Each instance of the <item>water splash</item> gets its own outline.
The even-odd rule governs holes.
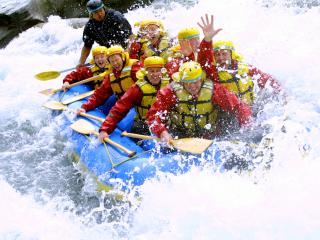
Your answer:
[[[143,196],[141,201],[131,198],[132,204],[108,202],[103,194],[96,193],[94,184],[89,178],[80,176],[77,164],[73,164],[69,153],[70,144],[59,136],[57,129],[58,120],[51,120],[49,112],[39,107],[47,98],[34,93],[46,88],[61,86],[61,78],[47,82],[35,81],[33,74],[48,70],[61,70],[76,65],[80,54],[82,29],[73,29],[63,20],[54,16],[41,28],[32,28],[21,34],[4,49],[0,50],[0,124],[1,134],[0,189],[1,193],[0,208],[1,215],[0,238],[11,239],[55,239],[59,238],[78,239],[226,239],[319,239],[319,213],[317,205],[319,201],[319,141],[320,103],[319,98],[320,84],[317,64],[320,53],[318,42],[320,33],[319,10],[318,3],[312,7],[302,8],[284,1],[278,4],[274,1],[232,0],[225,2],[214,0],[201,0],[186,9],[182,3],[167,1],[129,12],[126,16],[131,23],[146,18],[161,17],[171,36],[175,36],[181,28],[194,26],[204,13],[215,14],[215,26],[224,28],[216,39],[233,39],[237,50],[244,55],[246,61],[273,75],[280,81],[288,95],[287,104],[284,108],[278,108],[272,103],[268,103],[259,119],[262,124],[271,126],[272,131],[266,136],[273,140],[270,146],[272,154],[271,168],[263,165],[249,172],[214,173],[208,165],[203,171],[196,169],[182,176],[163,176],[148,182],[140,190]],[[234,147],[231,153],[238,153]],[[267,157],[261,155],[262,161]]]

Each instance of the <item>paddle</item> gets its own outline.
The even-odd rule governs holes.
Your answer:
[[[90,82],[96,80],[102,80],[106,74],[107,73],[101,73],[101,74],[91,77],[75,83],[69,85],[69,88],[71,88],[78,85]],[[57,88],[59,89],[46,89],[39,92],[40,93],[46,95],[51,95],[64,90],[61,88]]]
[[[70,110],[72,109],[68,109],[67,106],[66,106],[60,102],[54,101],[50,101],[52,102],[47,102],[42,105],[44,107],[53,110],[59,110],[61,111]],[[99,121],[99,122],[103,122],[104,120],[105,119],[96,116],[80,112],[79,115],[83,116],[84,117]],[[74,110],[73,110],[71,111],[76,111]]]
[[[67,99],[63,101],[62,100],[62,104],[67,105],[69,104],[85,98],[92,95],[94,92],[94,90],[91,91],[87,92],[86,92],[82,94],[77,95],[73,97]]]
[[[85,135],[93,134],[97,136],[99,135],[99,133],[95,131],[95,129],[93,125],[87,121],[80,119],[71,125],[70,127],[75,131]],[[134,151],[132,151],[117,143],[113,141],[109,138],[105,138],[104,141],[117,148],[121,150],[127,154],[130,157],[134,156],[137,153]]]
[[[48,71],[39,73],[34,76],[37,79],[41,81],[45,81],[54,79],[60,76],[61,73],[65,72],[70,71],[76,68],[77,67],[72,67],[74,68],[71,68],[59,71]],[[89,62],[88,64],[83,65],[85,66],[90,66]]]
[[[208,149],[208,148],[213,142],[214,141],[200,138],[183,138],[181,139],[175,139],[170,141],[170,144],[175,148],[183,152],[186,152],[194,154],[201,154]],[[160,139],[156,137],[152,136],[143,135],[139,134],[129,133],[125,131],[122,134],[122,136],[127,136],[132,138],[145,139],[150,140],[154,139],[159,141]]]

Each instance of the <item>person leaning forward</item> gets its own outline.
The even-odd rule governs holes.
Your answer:
[[[120,46],[113,46],[107,49],[107,59],[110,65],[112,73],[106,75],[101,86],[95,90],[94,94],[89,98],[87,102],[82,105],[80,109],[77,110],[77,113],[84,112],[94,109],[99,106],[105,103],[108,98],[115,93],[118,99],[137,81],[136,74],[141,68],[143,64],[135,59],[130,59],[128,53]]]
[[[110,9],[106,9],[102,1],[100,0],[89,0],[87,3],[87,9],[89,13],[90,17],[89,21],[85,25],[83,33],[83,39],[84,45],[82,49],[81,54],[79,61],[78,67],[82,66],[85,62],[89,54],[93,44],[95,42],[102,46],[109,47],[112,45],[120,45],[125,49],[129,38],[132,33],[132,29],[130,24],[124,16],[120,12]]]
[[[216,120],[219,114],[220,110],[229,112],[234,114],[241,125],[247,124],[252,114],[250,107],[246,104],[237,98],[235,94],[229,91],[221,85],[205,78],[205,74],[198,62],[191,61],[185,63],[180,67],[178,72],[173,75],[174,81],[169,85],[158,92],[157,98],[156,102],[152,105],[146,116],[150,130],[156,135],[161,138],[161,141],[169,143],[175,137],[196,137],[211,138],[217,135]]]
[[[128,90],[116,103],[109,113],[99,130],[99,139],[102,140],[109,136],[113,132],[116,127],[117,123],[121,121],[127,114],[132,107],[135,107],[137,114],[134,122],[133,129],[130,131],[142,134],[149,134],[149,130],[148,126],[145,121],[145,116],[147,112],[156,99],[156,95],[159,90],[168,84],[170,79],[164,71],[164,59],[160,57],[156,56],[145,58],[144,63],[144,69],[137,72],[137,82],[131,87]]]
[[[69,85],[91,77],[98,75],[102,73],[107,73],[110,71],[110,67],[107,61],[106,55],[107,53],[107,48],[103,46],[98,46],[92,49],[92,56],[94,58],[90,61],[91,67],[84,66],[79,68],[65,76],[63,80],[63,84],[62,88],[65,92],[71,86]],[[95,89],[99,87],[103,81],[97,80],[91,83],[91,84]]]

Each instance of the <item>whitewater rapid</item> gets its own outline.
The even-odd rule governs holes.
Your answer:
[[[182,4],[165,1],[127,12],[126,16],[132,25],[138,20],[157,17],[162,19],[171,36],[175,36],[181,28],[195,25],[204,13],[214,14],[216,28],[224,28],[215,39],[232,39],[238,52],[244,55],[246,61],[278,78],[287,94],[287,105],[280,109],[272,103],[266,105],[262,121],[272,126],[270,135],[273,139],[272,151],[273,161],[269,170],[259,169],[250,173],[213,173],[210,169],[194,170],[182,176],[166,176],[147,182],[141,189],[143,200],[139,202],[132,198],[132,207],[125,203],[104,204],[104,195],[96,192],[94,183],[89,177],[81,175],[77,164],[72,163],[70,143],[61,137],[57,126],[59,120],[52,120],[49,111],[40,107],[47,99],[37,91],[60,86],[62,77],[57,80],[41,82],[34,79],[33,75],[41,71],[65,69],[77,65],[82,45],[82,29],[74,29],[57,16],[51,16],[43,28],[34,27],[22,33],[0,52],[0,239],[179,239],[320,239],[320,209],[318,205],[320,198],[319,178],[320,156],[320,83],[319,70],[320,7],[305,8],[288,6],[288,0],[278,3],[274,1],[234,0],[225,1],[211,0],[202,0],[187,8]]]

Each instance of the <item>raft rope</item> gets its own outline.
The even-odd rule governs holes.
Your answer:
[[[64,92],[60,95],[62,96],[59,96],[59,102],[61,102],[67,91],[62,91]]]
[[[116,164],[113,162],[112,157],[108,148],[108,147],[104,141],[103,144],[106,150],[107,154],[112,166],[112,170]]]
[[[144,151],[140,153],[135,155],[132,157],[130,157],[116,164],[115,163],[113,167],[112,165],[112,169],[109,170],[109,172],[113,170],[113,169],[126,162],[133,159],[138,157],[144,154],[152,151],[152,149],[149,150],[145,151]]]
[[[123,161],[120,162],[115,164],[112,159],[112,157],[108,147],[106,143],[104,141],[103,144],[105,148],[109,159],[112,166],[112,167],[108,172],[114,171],[112,170],[114,169],[120,165],[128,161],[138,157],[144,154],[152,151],[154,149],[152,149],[145,151],[142,152],[133,156],[123,160]],[[89,141],[90,139],[90,137],[86,135],[84,135]]]

